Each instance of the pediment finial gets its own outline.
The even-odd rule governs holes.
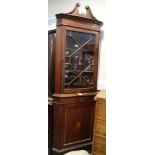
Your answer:
[[[77,3],[76,4],[73,10],[67,14],[69,14],[79,16],[80,15],[79,11],[80,3],[79,2]]]
[[[74,8],[71,12],[67,13],[68,14],[75,16],[80,16],[90,19],[97,20],[93,15],[91,10],[89,6],[87,5],[86,7],[85,5],[86,13],[81,13],[80,15],[79,9],[80,5],[79,1],[78,4],[77,2]]]
[[[86,15],[84,15],[88,18],[97,20],[93,15],[91,10],[89,6],[87,6],[89,5],[85,6],[86,11]]]
[[[93,21],[99,24],[100,25],[102,25],[102,22],[97,20],[93,15],[91,10],[89,6],[87,6],[89,5],[85,6],[85,11],[86,9],[85,13],[80,13],[79,10],[80,4],[79,2],[77,3],[76,4],[73,10],[67,13],[65,13],[57,14],[56,17],[61,17],[78,19],[84,21],[84,20],[86,21],[93,22]]]

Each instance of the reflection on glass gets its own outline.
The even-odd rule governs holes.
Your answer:
[[[94,74],[95,64],[95,60],[94,53],[95,47],[96,35],[92,34],[78,32],[72,31],[66,31],[66,41],[65,60],[65,83],[64,87],[67,89],[68,88],[90,88],[94,87],[93,74]]]

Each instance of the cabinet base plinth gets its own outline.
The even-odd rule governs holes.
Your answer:
[[[52,151],[50,155],[63,155],[68,152],[72,151],[81,150],[85,150],[90,153],[91,153],[92,149],[92,142],[88,143],[76,146],[72,147],[70,147],[63,149],[60,150],[55,148],[52,148]]]

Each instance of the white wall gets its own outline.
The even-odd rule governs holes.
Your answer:
[[[94,16],[99,20],[104,22],[105,14],[105,0],[70,0],[48,0],[48,19],[56,15],[54,14],[61,13],[65,13],[69,12],[74,8],[76,3],[79,2],[80,2],[81,6],[80,7],[80,12],[84,12],[85,11],[84,7],[87,5],[89,5],[91,9]],[[99,64],[98,81],[98,89],[103,89],[105,88],[106,74],[106,70],[105,72],[106,66],[106,58],[104,42],[103,35],[104,26],[102,26],[101,39],[100,55]]]

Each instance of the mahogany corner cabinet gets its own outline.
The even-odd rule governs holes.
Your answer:
[[[94,97],[97,91],[97,77],[98,63],[99,43],[100,29],[103,23],[97,20],[93,15],[89,6],[85,7],[86,11],[85,14],[80,14],[79,11],[80,4],[78,2],[75,7],[72,11],[68,13],[64,13],[56,14],[56,29],[48,31],[48,85],[49,107],[48,113],[49,117],[48,122],[48,137],[49,137],[48,141],[49,155],[62,155],[67,152],[74,150],[85,149],[89,149],[91,148],[93,133],[94,116],[95,106]]]

